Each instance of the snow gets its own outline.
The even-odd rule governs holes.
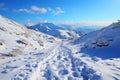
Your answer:
[[[66,38],[69,39],[75,39],[79,37],[80,36],[76,33],[74,32],[76,31],[68,30],[59,30],[60,34]]]
[[[87,48],[96,47],[95,49],[98,49],[106,51],[105,52],[110,51],[108,50],[117,46],[119,49],[119,39],[120,41],[119,32],[120,28],[119,27],[120,24],[114,24],[109,27],[104,28],[100,30],[81,36],[78,40],[74,40],[78,38],[74,32],[65,30],[57,30],[60,31],[61,35],[65,35],[68,37],[70,36],[65,33],[70,32],[74,35],[74,38],[72,39],[75,44],[72,43],[71,40],[67,39],[65,40],[56,38],[47,34],[28,29],[21,25],[15,22],[1,16],[0,17],[0,79],[5,80],[120,80],[120,56],[116,57],[102,59],[102,57],[96,56],[91,56],[90,54],[93,53],[88,50],[89,54],[80,51],[86,45]],[[96,44],[96,40],[98,44],[99,42],[99,46],[97,46]],[[107,45],[108,42],[110,45],[110,47],[108,46]],[[116,52],[117,55],[117,51],[119,52],[118,48]],[[106,49],[106,45],[108,48],[109,49]],[[104,46],[102,47],[98,47],[100,46]]]
[[[80,52],[88,54],[92,56],[96,56],[100,57],[104,59],[111,58],[119,58],[120,56],[120,49],[119,51],[120,47],[120,43],[119,45],[120,37],[120,27],[119,22],[115,24],[115,22],[113,26],[113,24],[100,30],[95,31],[85,35],[79,38],[78,40],[74,41],[75,44],[79,44],[80,48],[81,46],[80,50],[81,48]]]
[[[79,35],[73,30],[68,30],[70,29],[60,27],[51,23],[41,23],[31,26],[26,26],[30,29],[31,29],[42,32],[49,35],[62,39],[73,39],[75,37],[79,37]]]
[[[2,49],[2,51],[0,51],[2,53],[9,53],[14,50],[18,50],[24,53],[28,53],[32,51],[32,52],[37,50],[34,49],[37,49],[39,51],[42,49],[47,47],[48,46],[47,43],[52,43],[49,41],[56,41],[57,39],[52,37],[52,36],[47,35],[42,33],[31,30],[29,30],[23,26],[15,22],[1,16],[0,19],[0,42],[4,45],[0,46]],[[23,43],[25,44],[23,44],[17,42],[18,40]],[[47,44],[44,44],[45,43]]]

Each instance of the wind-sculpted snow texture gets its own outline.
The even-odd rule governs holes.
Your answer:
[[[92,52],[89,51],[88,48],[94,45],[95,49],[103,49],[106,53],[107,51],[108,53],[105,54],[110,54],[113,52],[109,53],[109,50],[109,49],[113,48],[117,46],[118,48],[114,48],[117,50],[115,55],[118,54],[119,50],[118,51],[119,46],[119,30],[120,30],[115,24],[111,27],[107,27],[99,31],[94,32],[81,37],[77,40],[72,42],[76,43],[78,44],[74,44],[70,42],[72,41],[68,39],[59,39],[43,33],[28,29],[21,25],[15,22],[0,16],[0,80],[120,80],[120,60],[119,55],[116,59],[116,57],[108,58],[108,57],[103,59],[103,58],[104,57],[92,55],[91,57]],[[89,53],[90,54],[86,53],[88,54],[82,52],[83,46]],[[90,38],[90,42],[88,38],[88,36],[92,34],[93,36],[93,34],[98,35]],[[96,42],[91,46],[90,46],[93,39],[96,41],[97,37],[98,38],[97,42]],[[103,48],[109,47],[110,44],[110,48],[106,49]],[[99,36],[101,32],[102,37],[99,37]],[[117,24],[119,27],[119,22]],[[62,33],[64,33],[63,30]],[[100,41],[103,40],[103,42]],[[107,32],[105,31],[108,30]]]

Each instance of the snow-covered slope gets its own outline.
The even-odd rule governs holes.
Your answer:
[[[28,53],[32,51],[32,52],[34,51],[38,51],[46,47],[48,42],[48,44],[53,41],[54,43],[55,39],[55,38],[48,36],[45,34],[38,32],[30,30],[19,24],[13,21],[3,17],[4,16],[0,16],[0,58],[3,58],[11,56],[15,56],[20,55],[24,53]]]
[[[47,58],[41,63],[39,63],[44,65],[39,65],[39,66],[35,71],[30,77],[30,80],[62,80],[119,80],[120,78],[120,58],[109,59],[103,60],[100,58],[96,57],[92,57],[88,56],[83,53],[80,53],[78,52],[79,46],[76,46],[70,45],[69,41],[68,43],[65,42],[60,44],[60,47],[56,47],[55,52],[53,55],[55,57],[52,57],[52,55]],[[38,72],[39,71],[41,72]]]
[[[79,50],[83,48],[85,46],[85,48],[85,49],[91,47],[91,49],[94,44],[95,51],[97,51],[96,49],[100,49],[104,51],[107,46],[108,48],[108,43],[105,42],[101,44],[101,40],[109,42],[109,45],[114,47],[111,48],[109,48],[114,50],[114,48],[117,50],[115,46],[118,46],[119,46],[119,35],[118,37],[119,31],[119,27],[120,23],[110,25],[110,27],[107,27],[99,31],[94,32],[82,37],[78,40],[76,41],[77,45],[73,45],[69,39],[65,40],[61,40],[57,38],[53,37],[50,36],[43,33],[34,31],[35,30],[30,30],[19,24],[13,21],[8,19],[1,16],[0,17],[0,80],[120,80],[120,57],[118,58],[114,58],[110,59],[110,58],[104,60],[101,58],[93,56],[89,56],[91,53],[91,51],[88,52],[89,54],[87,55],[84,53],[79,52]],[[91,44],[92,40],[97,40],[97,43],[93,44]],[[104,32],[104,35],[100,36],[99,37],[100,33],[103,34]],[[62,31],[60,32],[66,34],[64,33],[66,32]],[[93,38],[93,39],[89,38],[89,36]],[[86,46],[84,45],[89,45],[91,46]],[[106,51],[110,51],[108,50],[106,50]]]
[[[109,26],[104,28],[100,30],[95,31],[82,36],[82,37],[75,41],[75,43],[79,44],[80,43],[81,48],[80,52],[86,53],[92,56],[97,56],[105,59],[106,58],[119,58],[120,56],[120,22],[116,22],[118,23],[114,23],[110,25]]]
[[[60,40],[51,36],[44,34],[40,32],[35,32],[37,31],[27,29],[27,28],[22,25],[15,22],[4,17],[0,15],[0,80],[23,80],[19,78],[21,78],[21,74],[24,73],[24,75],[22,75],[22,78],[26,78],[23,76],[27,76],[30,72],[31,73],[32,68],[34,70],[38,63],[44,58],[50,55],[51,54],[46,52],[51,52],[52,49],[54,49]],[[31,65],[33,66],[28,69],[28,65],[29,66]],[[28,79],[23,79],[26,80]]]
[[[33,26],[28,26],[29,29],[31,29],[42,32],[49,35],[59,38],[64,39],[72,39],[79,36],[74,30],[69,30],[65,28],[60,27],[51,23],[40,23],[38,24],[37,24]]]

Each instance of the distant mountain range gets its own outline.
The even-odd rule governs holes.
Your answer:
[[[31,29],[42,32],[46,34],[51,35],[58,38],[65,39],[71,39],[76,38],[83,35],[84,34],[97,30],[102,28],[102,26],[83,26],[69,25],[56,25],[52,23],[38,23],[38,24],[31,26],[26,26],[30,29]]]
[[[69,30],[71,30],[71,29],[76,31],[79,35],[85,34],[93,31],[98,30],[104,27],[105,26],[87,26],[75,25],[58,25],[61,27],[65,28]]]

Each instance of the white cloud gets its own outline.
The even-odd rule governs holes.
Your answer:
[[[52,11],[52,7],[51,9],[49,6],[48,11]]]
[[[46,9],[54,15],[52,16],[56,16],[63,13],[65,12],[59,7],[57,7],[54,9],[53,9],[49,7]]]
[[[27,26],[31,26],[36,25],[34,23],[30,22],[29,22],[25,25]]]
[[[17,10],[14,10],[14,12],[24,12],[33,14],[34,12],[34,14],[41,13],[46,13],[47,11],[47,9],[45,8],[41,8],[36,6],[32,6],[31,9],[22,8]]]
[[[48,11],[54,15],[52,16],[56,16],[65,12],[59,7],[54,8],[56,9],[49,8],[51,7],[45,8],[43,8],[36,6],[33,5],[33,7],[32,5],[30,9],[23,8],[16,10],[13,11],[16,12],[24,12],[34,14],[32,13],[37,14],[41,14],[39,13],[44,14],[48,12]]]
[[[46,23],[49,21],[47,20],[42,21],[45,23]]]
[[[93,25],[98,26],[107,26],[111,24],[111,23],[115,21],[83,21],[79,23],[82,25],[84,25],[84,24],[89,26],[89,25],[93,26],[91,25],[95,26]]]
[[[28,26],[32,26],[36,24],[34,23],[29,19],[27,20],[25,25]]]
[[[72,21],[59,21],[58,24],[63,24],[70,25],[74,25],[87,26],[107,26],[116,21],[80,21],[76,22]]]
[[[28,9],[22,8],[24,9],[13,10],[16,12],[21,12],[32,13],[33,15],[34,11]]]
[[[47,9],[45,8],[41,8],[36,6],[32,6],[31,9],[34,11],[41,13],[46,13],[47,11]]]
[[[57,7],[56,10],[53,11],[53,15],[55,16],[63,13],[65,12],[59,7]]]

